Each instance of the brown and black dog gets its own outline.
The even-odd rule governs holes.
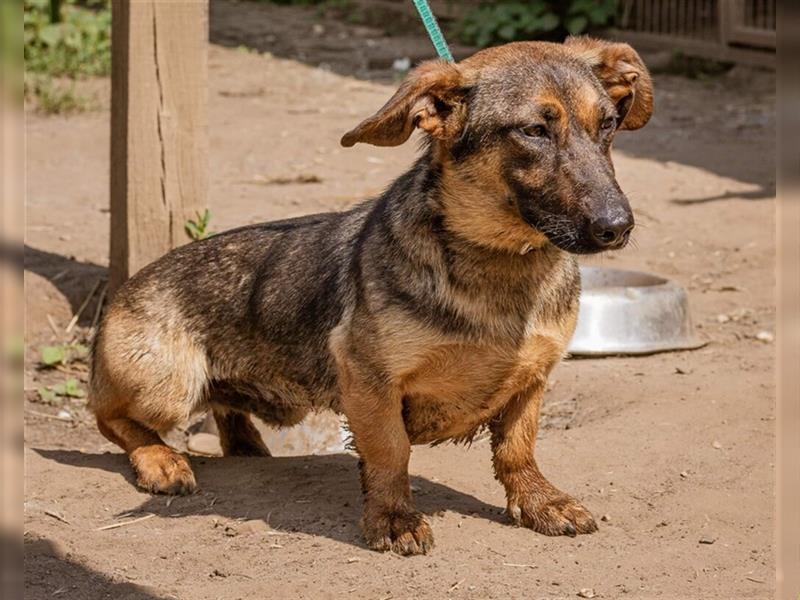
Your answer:
[[[250,420],[251,414],[276,427],[298,424],[310,410],[331,409],[345,414],[359,455],[364,504],[362,528],[369,547],[406,554],[426,553],[433,545],[432,529],[413,505],[407,471],[411,445],[471,439],[483,426],[490,429],[495,475],[506,489],[508,513],[513,521],[547,535],[590,533],[597,528],[592,516],[578,501],[551,485],[533,458],[540,404],[551,368],[561,359],[576,322],[580,281],[574,255],[623,248],[634,225],[631,210],[615,179],[609,148],[617,130],[643,127],[652,113],[652,86],[647,70],[631,46],[575,37],[562,44],[516,43],[485,50],[457,64],[432,60],[413,70],[385,106],[341,139],[345,147],[361,142],[384,146],[401,145],[417,127],[426,134],[423,156],[380,197],[349,210],[239,228],[175,250],[136,274],[115,294],[94,343],[90,402],[102,434],[128,452],[140,486],[153,492],[189,493],[197,486],[187,458],[166,446],[159,435],[207,408],[213,411],[226,455],[270,455]]]

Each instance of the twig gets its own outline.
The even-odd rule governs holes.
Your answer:
[[[76,312],[65,330],[66,333],[69,333],[77,323],[79,318],[100,285],[102,280],[98,279],[80,306],[77,312]]]
[[[58,513],[54,511],[49,510],[45,510],[44,513],[45,514],[67,524],[71,524],[68,520]]]
[[[53,318],[50,314],[47,314],[46,317],[49,325],[52,330],[57,337],[61,337],[61,333],[58,329]]]
[[[25,409],[25,412],[38,417],[47,418],[55,420],[64,421],[68,421],[72,419],[67,419],[54,415],[37,411],[30,409]]]
[[[757,577],[746,576],[746,579],[753,582],[758,583],[765,583],[765,580],[763,579],[755,578]]]
[[[528,568],[536,568],[536,565],[532,564],[525,564],[509,563],[503,562],[503,566],[511,567]]]
[[[449,588],[448,593],[452,592],[453,591],[458,588],[458,586],[466,580],[465,578],[464,578],[454,584]]]
[[[58,281],[62,277],[69,272],[69,269],[63,269],[50,279],[51,283]]]
[[[106,282],[101,291],[91,326],[91,329],[94,330],[99,320],[102,310],[103,305],[108,288],[108,283]]]
[[[144,516],[134,520],[117,523],[112,524],[97,528],[96,531],[102,531],[114,529],[127,526],[138,523],[156,516],[153,512]]]

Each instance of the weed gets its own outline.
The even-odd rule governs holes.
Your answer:
[[[111,14],[108,0],[62,0],[51,5],[50,0],[25,0],[23,16],[24,53],[26,75],[24,90],[26,100],[35,100],[38,109],[51,114],[61,114],[86,111],[96,107],[96,101],[76,93],[74,81],[67,84],[54,78],[75,80],[80,77],[109,75],[111,66]]]
[[[69,378],[64,381],[55,385],[36,388],[41,401],[46,404],[56,404],[57,397],[76,398],[80,399],[86,397],[86,392],[81,386],[78,380],[74,378]]]
[[[53,368],[60,365],[66,365],[74,361],[80,361],[85,360],[89,353],[89,349],[86,345],[76,342],[71,343],[40,347],[40,361],[43,366],[49,368]]]
[[[533,39],[563,39],[567,34],[578,35],[594,28],[602,27],[608,24],[616,12],[616,0],[577,0],[559,1],[555,0],[487,2],[468,12],[457,26],[458,37],[465,43],[482,47],[511,41]]]
[[[26,71],[37,73],[75,78],[81,76],[107,76],[111,71],[111,15],[108,0],[62,0],[58,23],[51,20],[50,0],[25,0],[23,21],[24,27],[24,55]]]
[[[35,100],[35,105],[38,110],[48,114],[67,114],[83,112],[94,109],[97,105],[96,99],[81,94],[76,91],[75,82],[67,80],[57,81],[46,75],[26,75],[24,83],[24,93],[26,101]]]
[[[209,210],[205,209],[204,213],[196,212],[197,220],[188,220],[185,224],[185,230],[188,236],[193,240],[198,241],[215,235],[215,232],[209,231],[209,226],[211,218],[211,214]]]

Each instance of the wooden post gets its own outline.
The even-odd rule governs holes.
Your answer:
[[[110,208],[111,216],[109,292],[113,291],[138,270],[176,246],[189,241],[184,229],[185,221],[207,206],[208,174],[207,95],[208,0],[112,0],[112,86]]]

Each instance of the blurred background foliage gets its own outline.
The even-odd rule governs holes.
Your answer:
[[[505,1],[485,2],[469,11],[457,25],[457,33],[460,40],[464,43],[481,47],[513,41],[537,39],[561,41],[568,35],[577,35],[587,33],[610,25],[617,10],[617,0],[532,0],[528,1]]]
[[[94,105],[93,99],[83,96],[76,91],[74,80],[83,77],[109,75],[111,68],[111,13],[109,0],[24,0],[23,26],[25,73],[24,89],[26,101],[33,101],[37,109],[54,114],[83,111]]]

